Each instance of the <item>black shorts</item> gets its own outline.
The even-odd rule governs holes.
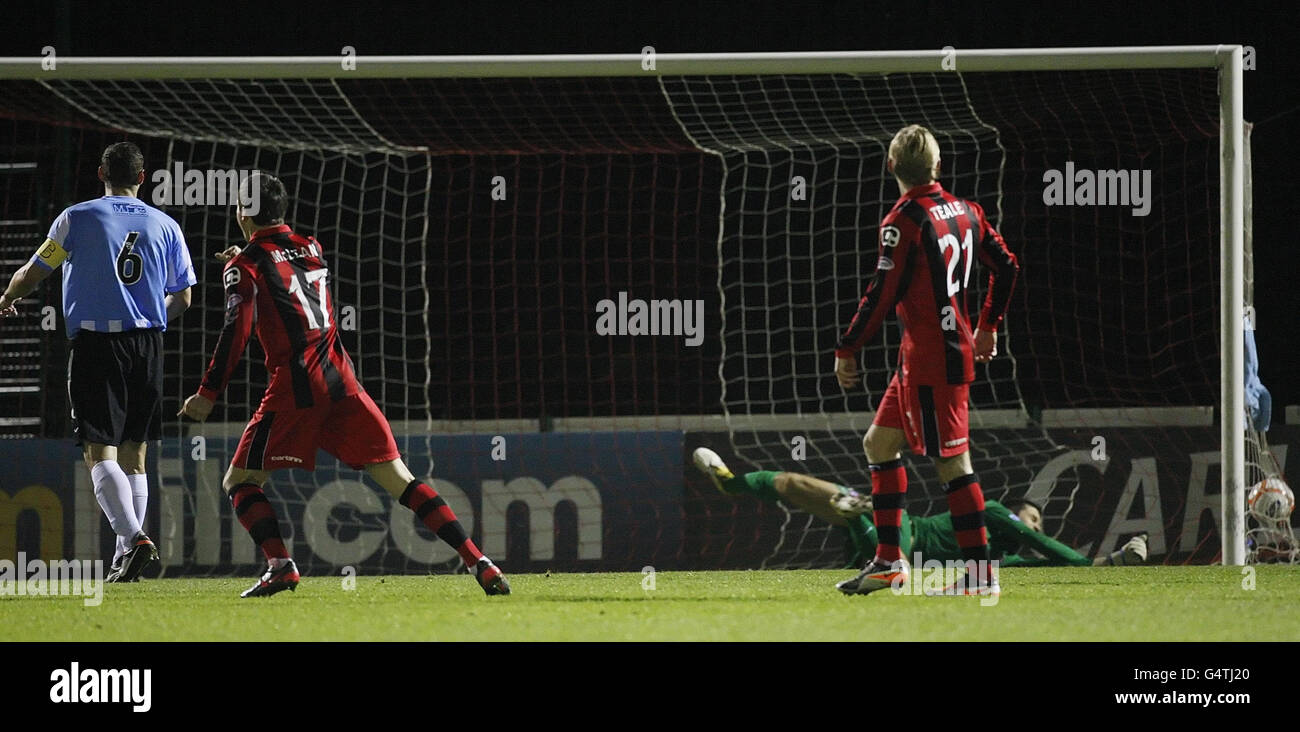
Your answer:
[[[99,333],[82,329],[72,340],[69,359],[68,388],[74,434],[80,443],[90,442],[118,446],[124,441],[141,442],[160,439],[163,419],[162,406],[162,331],[158,329],[137,329],[118,333]]]

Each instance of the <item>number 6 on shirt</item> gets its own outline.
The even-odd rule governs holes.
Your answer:
[[[126,285],[132,285],[139,281],[143,275],[143,259],[140,254],[134,252],[135,245],[139,235],[139,231],[129,231],[123,242],[123,246],[116,260],[116,272],[119,280]]]

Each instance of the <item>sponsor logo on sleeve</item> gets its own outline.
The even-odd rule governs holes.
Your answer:
[[[900,240],[901,236],[900,230],[896,226],[889,225],[881,228],[881,245],[884,247],[896,247]]]
[[[242,297],[237,292],[230,295],[226,302],[225,319],[227,323],[235,321],[238,317],[238,307],[243,301]]]

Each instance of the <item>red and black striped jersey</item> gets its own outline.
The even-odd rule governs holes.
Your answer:
[[[878,267],[851,323],[836,347],[837,357],[850,358],[879,331],[889,311],[895,308],[904,331],[899,360],[904,383],[929,385],[969,383],[974,380],[974,343],[966,299],[974,257],[991,269],[988,291],[980,312],[978,328],[994,332],[1004,316],[1020,266],[997,231],[989,224],[980,205],[948,194],[938,182],[912,188],[899,199],[880,224]]]
[[[223,272],[226,301],[225,325],[198,393],[213,400],[226,386],[243,353],[254,328],[265,353],[269,382],[262,404],[267,411],[312,407],[324,398],[336,402],[361,390],[354,373],[353,365],[338,336],[321,243],[310,237],[302,237],[284,225],[258,230],[239,255],[228,262]]]

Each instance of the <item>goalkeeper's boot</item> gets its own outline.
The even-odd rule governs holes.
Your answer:
[[[693,452],[692,460],[696,468],[707,476],[717,490],[723,493],[727,493],[721,482],[733,479],[734,475],[727,467],[719,455],[710,449],[701,446]]]
[[[859,594],[866,594],[893,586],[901,587],[907,584],[909,579],[910,569],[906,560],[902,559],[892,563],[885,563],[873,558],[854,578],[836,584],[836,588],[846,595]]]
[[[122,558],[118,577],[115,582],[132,582],[137,580],[144,569],[157,560],[159,556],[156,546],[143,532],[138,532],[129,543],[129,548]]]
[[[256,584],[241,594],[240,598],[259,597],[268,597],[284,590],[296,591],[300,579],[300,575],[295,563],[292,559],[288,559],[277,567],[272,563],[268,563],[267,569],[261,576]]]
[[[476,564],[473,571],[478,582],[488,596],[501,595],[509,595],[511,591],[509,584],[501,570],[488,557],[482,557]]]
[[[976,569],[968,571],[951,585],[938,592],[926,592],[927,596],[936,594],[960,596],[1000,596],[1000,587],[996,569],[988,564],[977,565]]]
[[[871,512],[873,507],[871,493],[864,494],[851,489],[846,488],[841,492],[836,494],[830,500],[831,507],[836,513],[845,518],[851,518]]]

